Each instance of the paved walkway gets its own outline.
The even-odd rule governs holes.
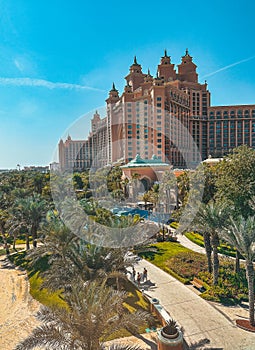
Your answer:
[[[198,253],[205,254],[206,254],[205,249],[205,248],[198,245],[189,240],[187,237],[182,234],[177,234],[177,238],[179,243],[185,247],[190,249]]]
[[[142,272],[145,266],[148,271],[148,279],[150,283],[148,288],[142,284],[140,288],[144,288],[146,295],[159,299],[161,304],[180,325],[184,327],[184,333],[185,339],[191,349],[232,350],[255,350],[255,333],[248,332],[236,327],[231,320],[227,318],[209,303],[201,298],[192,290],[178,281],[168,274],[152,264],[145,260],[141,260],[136,267],[136,271]],[[191,347],[193,345],[206,340],[210,343],[201,347]]]

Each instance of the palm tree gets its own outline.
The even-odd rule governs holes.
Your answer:
[[[231,217],[229,221],[229,224],[225,226],[221,232],[219,232],[220,236],[221,236],[232,245],[236,247],[243,256],[245,260],[246,264],[246,277],[248,282],[249,304],[249,321],[252,326],[255,326],[254,315],[254,269],[253,262],[255,258],[255,216],[246,219],[242,216],[239,216],[236,221]]]
[[[210,268],[211,251],[210,247],[208,243],[208,233],[210,236],[210,240],[212,248],[213,256],[213,283],[215,286],[218,282],[219,268],[219,262],[218,251],[219,241],[218,232],[223,226],[227,217],[227,211],[224,206],[221,205],[214,202],[209,202],[211,203],[201,205],[193,222],[193,226],[201,232],[203,232],[205,237],[204,242],[207,243],[206,249],[208,264],[208,268]]]
[[[17,223],[22,224],[32,236],[33,240],[33,246],[36,247],[37,245],[37,233],[41,222],[45,214],[46,210],[46,201],[41,199],[41,196],[35,193],[32,197],[22,198],[16,200],[13,207],[12,212],[13,216],[14,216]],[[27,241],[27,249],[29,249],[29,241]]]
[[[38,313],[38,318],[44,323],[32,331],[31,335],[17,346],[15,350],[28,350],[33,349],[38,346],[45,346],[49,349],[88,350],[95,350],[104,349],[104,343],[109,337],[124,328],[132,334],[137,334],[140,326],[145,324],[150,319],[146,312],[139,311],[130,313],[124,308],[123,303],[126,297],[126,293],[117,291],[96,282],[90,282],[82,286],[77,284],[73,289],[72,293],[64,297],[68,308],[54,309],[49,309],[45,307]],[[121,347],[113,346],[112,349],[136,349],[127,346]]]
[[[6,210],[4,210],[0,209],[0,235],[3,241],[7,256],[8,255],[10,254],[8,242],[7,243],[8,234],[6,232],[6,223],[8,218],[8,214]]]
[[[89,280],[111,278],[115,278],[116,282],[120,279],[126,279],[126,268],[135,262],[128,259],[127,252],[127,248],[114,248],[99,246],[84,241],[72,232],[59,218],[48,215],[49,223],[43,226],[42,229],[45,237],[42,239],[42,243],[36,250],[32,250],[29,255],[30,264],[36,264],[39,259],[43,257],[47,257],[50,268],[42,273],[44,277],[44,286],[53,290],[57,290],[73,284],[77,280],[83,283]]]

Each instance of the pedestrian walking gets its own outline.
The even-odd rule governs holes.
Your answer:
[[[138,287],[140,287],[141,277],[141,275],[138,271],[137,276],[137,281]]]
[[[147,281],[147,270],[148,269],[144,268],[143,273],[143,281]]]

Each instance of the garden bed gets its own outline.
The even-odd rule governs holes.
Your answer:
[[[225,257],[220,258],[220,264],[218,284],[217,287],[213,285],[213,275],[207,271],[207,260],[205,255],[194,252],[182,246],[178,243],[170,242],[162,242],[151,245],[157,250],[140,255],[145,258],[183,283],[186,284],[193,280],[194,276],[203,281],[206,290],[199,295],[206,300],[222,303],[224,305],[233,305],[238,304],[248,299],[248,289],[245,271],[246,270],[242,267],[238,276],[234,271],[234,260]]]

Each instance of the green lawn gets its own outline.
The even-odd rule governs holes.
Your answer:
[[[29,266],[28,262],[26,259],[26,253],[27,252],[24,251],[11,255],[9,259],[17,266],[20,266],[26,269],[28,274],[30,285],[30,293],[32,297],[44,305],[50,307],[56,306],[59,307],[66,307],[66,304],[61,297],[61,291],[51,292],[47,289],[41,287],[43,280],[40,276],[40,272],[45,271],[49,266],[46,258],[40,259],[34,267]]]

